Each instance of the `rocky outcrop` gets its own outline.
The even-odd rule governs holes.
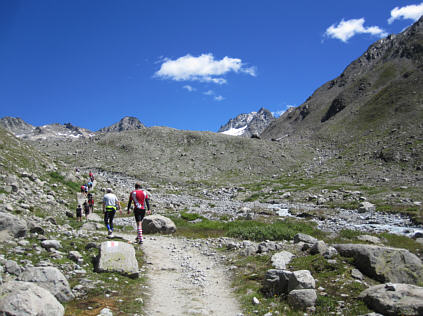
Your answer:
[[[115,241],[106,241],[101,244],[100,251],[99,255],[97,259],[96,272],[116,272],[121,274],[126,275],[132,278],[137,278],[139,275],[138,267],[138,263],[135,254],[135,250],[133,246],[129,244],[121,242]]]
[[[355,244],[338,244],[334,246],[342,256],[354,258],[354,263],[361,272],[372,278],[381,282],[390,282],[399,283],[418,284],[423,282],[423,265],[420,259],[415,255],[404,249],[382,247],[373,245]]]
[[[60,316],[64,315],[64,308],[54,296],[47,290],[31,282],[10,281],[0,286],[0,314],[3,315],[28,316]]]
[[[8,131],[15,135],[23,135],[29,133],[33,131],[35,127],[30,124],[29,124],[20,118],[7,116],[0,119],[0,127],[2,127]]]
[[[124,131],[142,129],[146,127],[140,122],[138,118],[134,117],[127,116],[123,118],[118,122],[110,126],[102,128],[98,132],[102,133],[115,132],[120,132]]]
[[[394,284],[391,283],[387,284],[383,284],[370,287],[362,292],[359,297],[364,300],[368,307],[373,310],[384,315],[392,316],[397,315],[423,315],[423,288],[417,286],[406,284]]]
[[[170,219],[164,216],[160,215],[152,215],[145,217],[142,224],[143,232],[149,234],[159,233],[168,234],[174,233],[176,230],[176,226],[174,222]]]
[[[6,240],[11,237],[24,237],[26,234],[28,229],[25,221],[14,215],[13,214],[0,212],[0,240]]]
[[[35,283],[39,286],[47,290],[57,298],[61,303],[67,302],[75,298],[71,290],[68,282],[64,275],[55,267],[30,267],[23,272],[18,278],[20,281],[31,282]]]

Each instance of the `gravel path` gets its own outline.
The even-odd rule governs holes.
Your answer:
[[[192,315],[210,315],[231,316],[242,315],[240,307],[231,290],[229,273],[219,261],[218,255],[204,243],[199,243],[192,240],[163,236],[147,236],[142,247],[146,257],[147,269],[147,274],[149,281],[149,291],[150,297],[144,311],[144,315],[164,315],[169,316]],[[116,234],[125,239],[133,240],[135,235]]]

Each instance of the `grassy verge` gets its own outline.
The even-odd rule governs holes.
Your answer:
[[[259,241],[272,240],[292,240],[296,233],[303,233],[312,235],[318,237],[323,237],[324,235],[321,231],[317,230],[314,225],[301,221],[291,219],[274,221],[273,223],[268,223],[264,221],[256,220],[237,220],[229,222],[215,221],[206,219],[196,214],[182,212],[180,217],[174,216],[172,218],[177,227],[177,231],[176,235],[194,238],[227,237],[232,237],[247,240]],[[197,219],[202,219],[201,221],[193,223],[191,221]]]

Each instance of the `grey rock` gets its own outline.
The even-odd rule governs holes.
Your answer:
[[[328,251],[328,247],[324,241],[318,241],[312,246],[310,250],[310,254],[314,255],[315,254],[320,254],[322,255]]]
[[[244,248],[240,250],[240,255],[245,256],[251,256],[256,254],[258,250],[258,247],[255,245],[250,244],[250,245],[245,246]]]
[[[423,315],[423,288],[414,285],[404,284],[389,284],[388,286],[384,283],[379,285],[373,286],[363,291],[359,296],[367,305],[371,309],[384,315]]]
[[[135,250],[133,246],[129,244],[121,242],[115,241],[102,242],[99,255],[97,259],[96,270],[98,272],[116,272],[136,279],[139,275],[138,268],[138,263],[135,256]]]
[[[61,302],[67,302],[75,298],[71,290],[68,282],[64,275],[57,268],[53,267],[30,267],[25,270],[18,278],[20,281],[31,282],[35,283],[39,286],[47,290],[57,298]]]
[[[376,210],[376,209],[375,205],[369,202],[365,201],[361,203],[358,210],[360,211],[358,212],[372,212]]]
[[[172,220],[168,218],[161,215],[151,215],[145,217],[142,224],[143,231],[147,234],[161,233],[168,234],[174,233],[176,230],[176,226]]]
[[[423,264],[419,258],[405,249],[382,247],[373,245],[351,244],[339,244],[334,246],[342,256],[354,258],[356,267],[364,274],[381,282],[387,282],[414,284],[419,284],[419,282],[423,282]]]
[[[351,274],[351,276],[355,279],[359,280],[363,280],[364,277],[362,273],[357,269],[352,269]]]
[[[293,254],[287,251],[282,251],[274,254],[271,258],[272,266],[276,269],[282,269],[280,270],[286,269],[286,265],[291,261],[294,256]]]
[[[100,249],[100,247],[101,245],[94,242],[88,242],[85,247],[86,250],[93,249],[93,248],[96,249]]]
[[[34,233],[42,235],[46,233],[45,232],[44,229],[40,226],[36,224],[29,224],[29,228],[30,232],[31,233],[35,234]]]
[[[316,301],[317,299],[317,295],[315,290],[313,289],[301,289],[297,290],[293,290],[289,292],[288,297],[287,299],[289,304],[293,307],[297,309],[305,310],[306,308],[315,306]]]
[[[22,267],[18,265],[18,264],[16,261],[12,260],[7,260],[5,263],[4,267],[6,272],[10,274],[12,274],[18,276],[22,271]]]
[[[103,220],[98,214],[94,213],[90,213],[89,215],[88,213],[87,220],[97,222],[102,222]]]
[[[62,248],[60,241],[56,240],[45,240],[41,242],[41,246],[47,250],[54,249],[58,250]]]
[[[369,235],[361,235],[357,237],[358,240],[368,242],[374,244],[380,244],[382,243],[380,239],[377,237]]]
[[[327,259],[331,259],[332,258],[338,254],[338,252],[334,247],[330,246],[329,246],[325,252],[323,253],[323,257]]]
[[[314,245],[318,240],[315,238],[309,235],[303,234],[304,233],[299,233],[294,236],[294,243],[296,243],[303,242],[307,244],[311,244]]]
[[[82,255],[77,251],[70,251],[68,255],[69,259],[70,259],[75,262],[77,263],[83,259]]]
[[[268,294],[270,296],[283,294],[288,292],[289,279],[292,273],[291,271],[285,270],[275,269],[271,269],[266,272],[264,283],[263,286],[265,290]]]
[[[64,315],[64,308],[50,292],[39,286],[33,283],[16,281],[10,281],[0,286],[0,314],[18,316],[60,316]]]
[[[26,236],[27,230],[27,226],[26,221],[23,220],[16,216],[12,214],[0,212],[0,237],[2,236],[7,239],[7,235],[9,235],[13,237],[22,237]],[[6,239],[1,238],[5,241]]]
[[[293,272],[287,270],[273,269],[269,269],[266,273],[264,284],[263,284],[265,291],[271,295],[277,295],[289,293],[290,291],[298,289],[315,289],[315,281],[311,274],[308,270],[301,270]]]
[[[315,287],[315,280],[312,276],[309,270],[299,270],[292,272],[292,273],[289,278],[288,291],[289,292],[293,290],[302,289],[314,289]]]
[[[93,222],[86,222],[81,226],[80,230],[87,231],[96,231],[97,229],[97,225]]]

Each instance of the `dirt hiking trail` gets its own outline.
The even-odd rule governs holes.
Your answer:
[[[165,316],[202,315],[234,316],[242,315],[241,309],[231,289],[229,277],[229,273],[223,265],[219,263],[218,255],[206,245],[193,240],[164,236],[146,236],[144,240],[144,244],[140,246],[134,244],[135,247],[142,247],[146,260],[146,271],[148,279],[148,299],[142,315],[161,315]],[[135,234],[131,235],[115,233],[115,235],[131,241],[135,239]]]

